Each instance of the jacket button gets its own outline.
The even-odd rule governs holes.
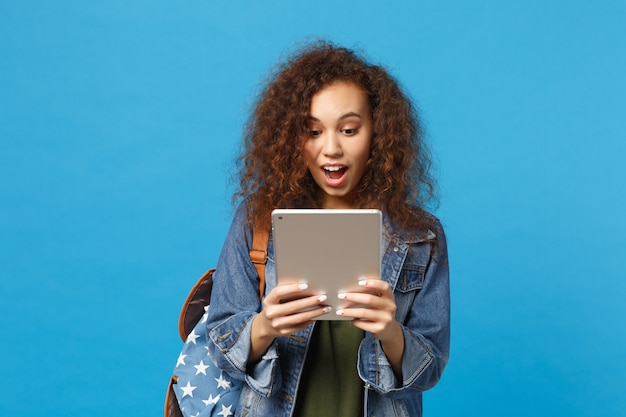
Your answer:
[[[396,252],[400,249],[396,246],[396,247],[393,248],[393,251]]]

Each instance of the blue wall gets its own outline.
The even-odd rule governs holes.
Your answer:
[[[435,154],[441,186],[440,216],[448,233],[452,276],[453,334],[451,359],[440,385],[425,395],[426,416],[625,416],[626,356],[625,301],[626,156],[626,3],[622,1],[398,2],[275,1],[261,6],[242,1],[26,1],[0,3],[0,357],[0,415],[39,416],[155,416],[161,413],[165,387],[181,346],[176,330],[179,307],[197,276],[215,263],[231,214],[229,181],[243,121],[254,94],[271,65],[295,43],[318,35],[365,51],[372,60],[388,66],[417,101]]]

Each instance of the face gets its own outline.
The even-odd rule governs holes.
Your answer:
[[[372,133],[372,119],[368,100],[365,92],[355,84],[343,82],[336,82],[324,88],[312,97],[308,120],[308,135],[305,140],[304,151],[309,170],[318,186],[322,189],[324,195],[323,208],[353,208],[351,194],[363,176],[369,156]]]

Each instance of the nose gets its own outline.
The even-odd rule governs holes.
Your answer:
[[[338,157],[342,155],[342,150],[340,140],[338,136],[335,132],[329,132],[324,136],[323,149],[323,154],[328,157]]]

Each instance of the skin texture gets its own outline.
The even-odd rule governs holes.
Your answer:
[[[303,152],[309,172],[322,193],[323,208],[358,208],[354,202],[353,193],[367,169],[372,139],[372,119],[370,105],[363,89],[351,82],[338,81],[328,85],[311,98],[306,136],[303,146]],[[345,293],[297,297],[305,294],[306,286],[301,284],[280,285],[271,290],[263,302],[263,310],[254,319],[252,325],[252,346],[249,357],[252,363],[259,360],[276,337],[289,335],[304,328],[312,323],[312,319],[323,314],[336,314],[353,319],[352,324],[358,328],[371,333],[379,340],[397,376],[401,378],[401,366],[404,349],[404,338],[401,326],[395,319],[396,305],[391,286],[376,276],[359,282],[359,290]],[[324,303],[328,297],[338,297],[348,302],[348,306],[334,313]],[[354,304],[362,305],[357,308],[350,308]],[[297,298],[286,302],[282,300]]]
[[[323,192],[323,208],[355,208],[351,194],[357,186],[367,167],[372,136],[372,123],[370,107],[364,91],[353,83],[335,82],[322,90],[312,98],[311,102],[307,136],[303,147],[308,169],[317,185]],[[341,174],[340,178],[331,178],[330,174]],[[334,172],[324,169],[340,169]]]

